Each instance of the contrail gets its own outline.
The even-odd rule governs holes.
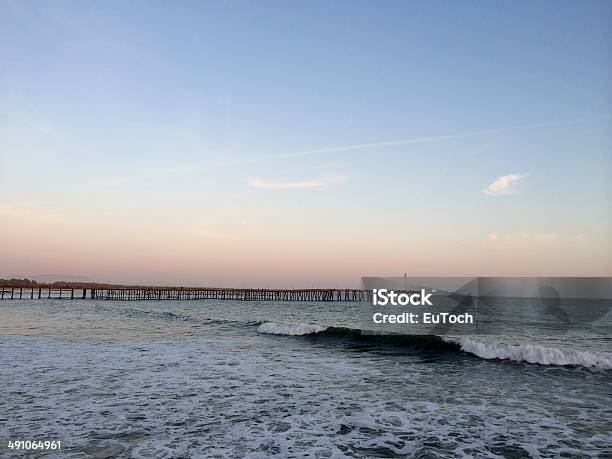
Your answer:
[[[513,126],[486,130],[455,134],[427,137],[420,137],[409,139],[395,140],[321,148],[294,152],[267,155],[249,158],[245,158],[225,161],[215,164],[209,169],[213,170],[222,167],[247,165],[267,161],[278,159],[294,158],[320,154],[332,153],[336,153],[382,147],[438,142],[449,140],[482,136],[509,132],[579,124],[596,120],[611,118],[608,116],[600,116],[591,118],[565,121]]]
[[[550,123],[543,123],[527,125],[522,125],[456,134],[430,137],[423,137],[408,139],[377,142],[315,149],[289,153],[266,156],[265,159],[298,157],[319,154],[349,151],[380,147],[427,143],[495,134],[523,130],[536,129],[550,127],[555,127],[567,125],[578,124],[593,120],[592,118],[587,120],[574,120],[562,122]]]

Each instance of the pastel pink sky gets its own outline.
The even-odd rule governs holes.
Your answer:
[[[210,286],[289,287],[357,287],[361,276],[401,276],[405,272],[412,276],[445,275],[513,275],[586,276],[611,275],[610,257],[599,249],[601,243],[580,235],[564,236],[552,233],[534,233],[482,234],[477,238],[434,227],[384,226],[366,218],[327,225],[322,218],[312,222],[292,214],[289,222],[284,222],[281,215],[272,215],[253,221],[237,221],[226,228],[209,229],[196,217],[168,211],[146,216],[111,213],[73,214],[48,213],[38,208],[18,209],[0,207],[0,236],[3,248],[1,277],[41,274],[73,274],[105,282]]]

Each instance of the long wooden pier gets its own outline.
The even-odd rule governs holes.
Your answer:
[[[154,287],[125,287],[81,288],[50,286],[18,287],[6,286],[0,288],[0,300],[46,299],[73,300],[79,299],[136,301],[149,300],[226,300],[249,301],[306,301],[315,302],[338,301],[371,301],[371,291],[352,289],[250,289],[216,288]]]

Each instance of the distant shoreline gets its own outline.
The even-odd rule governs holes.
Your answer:
[[[48,282],[39,282],[27,279],[0,279],[0,288],[30,288],[57,289],[61,288],[72,289],[131,289],[154,290],[223,290],[246,291],[275,291],[279,290],[286,291],[328,291],[347,290],[354,291],[362,289],[334,287],[336,288],[320,288],[316,287],[306,288],[283,288],[261,287],[244,287],[240,288],[236,287],[196,286],[156,285],[128,284],[115,284],[92,282],[70,282],[66,281]]]

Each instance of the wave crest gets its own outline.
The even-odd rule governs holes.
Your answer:
[[[490,341],[483,341],[466,338],[443,338],[446,342],[458,344],[461,350],[484,359],[497,359],[545,365],[555,365],[564,366],[573,365],[585,367],[593,367],[603,369],[612,369],[612,353],[581,350],[562,349],[531,344],[507,344]]]
[[[314,324],[306,324],[302,323],[294,324],[279,323],[273,322],[265,322],[258,327],[258,332],[263,333],[281,335],[287,335],[296,336],[314,334],[321,332],[328,328]]]
[[[320,325],[303,323],[287,323],[265,322],[258,326],[258,333],[293,336],[316,335],[330,338],[355,340],[382,345],[405,346],[435,351],[465,352],[486,360],[506,360],[544,365],[592,367],[607,370],[612,369],[612,353],[583,350],[562,349],[534,344],[507,344],[489,340],[458,337],[447,337],[394,334],[375,334],[363,330],[340,327],[325,327]]]

